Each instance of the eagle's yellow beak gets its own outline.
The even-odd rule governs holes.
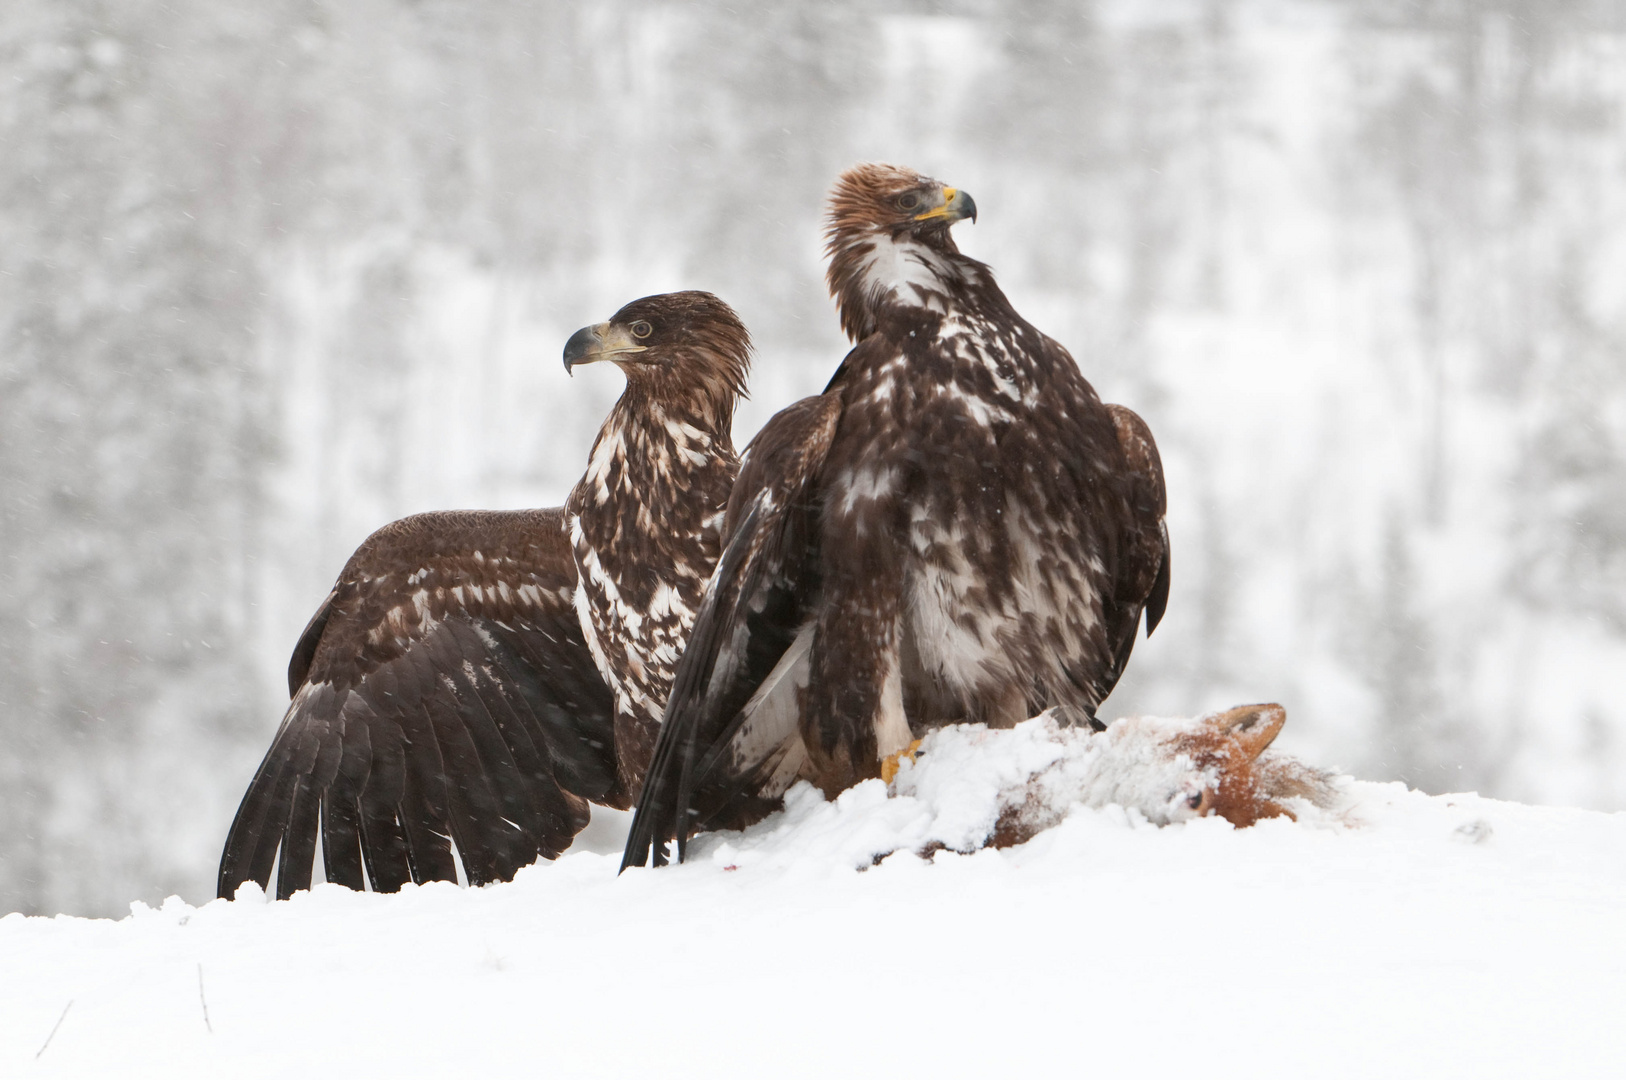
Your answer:
[[[563,362],[568,374],[574,366],[646,351],[646,347],[638,345],[628,329],[615,324],[606,322],[578,329],[568,340],[563,352]]]
[[[969,194],[960,189],[945,186],[941,192],[942,202],[939,206],[916,215],[914,220],[921,221],[943,218],[950,224],[969,217],[975,223],[977,215],[977,208],[974,201]]]

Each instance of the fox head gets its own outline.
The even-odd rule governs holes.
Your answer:
[[[1286,711],[1281,705],[1272,703],[1240,706],[1198,718],[1193,729],[1164,741],[1163,748],[1177,760],[1189,761],[1190,775],[1173,798],[1194,816],[1218,815],[1238,827],[1247,827],[1264,818],[1295,815],[1275,799],[1292,793],[1273,790],[1271,769],[1261,767],[1261,756],[1285,725]]]

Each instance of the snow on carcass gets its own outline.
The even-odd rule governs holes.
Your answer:
[[[938,729],[922,740],[913,759],[903,761],[891,786],[877,780],[857,785],[828,804],[812,786],[802,783],[787,793],[785,811],[744,832],[700,837],[689,856],[732,867],[823,858],[862,867],[893,852],[972,851],[984,846],[1007,847],[1024,842],[1061,822],[1073,808],[1118,805],[1141,821],[1160,826],[1216,814],[1242,827],[1264,818],[1309,816],[1318,821],[1337,820],[1332,811],[1346,800],[1347,780],[1267,750],[1286,718],[1280,705],[1255,705],[1192,719],[1141,717],[1119,719],[1101,734],[1063,723],[1048,712],[1006,731],[966,723]]]

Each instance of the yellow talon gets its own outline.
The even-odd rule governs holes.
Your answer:
[[[913,760],[922,740],[916,739],[907,748],[884,759],[881,764],[881,776],[886,783],[890,784],[897,774],[904,759]]]

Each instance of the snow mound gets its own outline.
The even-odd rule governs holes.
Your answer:
[[[782,812],[741,833],[699,837],[689,864],[617,874],[619,854],[582,852],[523,870],[512,883],[468,890],[443,882],[379,896],[323,885],[279,903],[246,886],[233,903],[138,905],[124,921],[0,917],[0,1076],[153,1078],[326,1076],[835,1077],[1313,1076],[1318,1077],[1617,1077],[1623,1071],[1618,1019],[1626,1003],[1626,816],[1503,803],[1468,795],[1429,797],[1393,784],[1332,781],[1325,807],[1286,795],[1291,812],[1240,829],[1219,815],[1187,818],[1188,785],[1221,785],[1224,769],[1182,750],[1191,722],[1139,721],[1091,737],[1043,719],[1001,733],[954,727],[932,735],[892,784],[865,783],[830,802],[801,787]],[[988,845],[1012,810],[1049,825],[1013,847]],[[1275,765],[1266,752],[1256,756],[1270,798]],[[1150,767],[1167,770],[1156,784],[1123,782]]]

